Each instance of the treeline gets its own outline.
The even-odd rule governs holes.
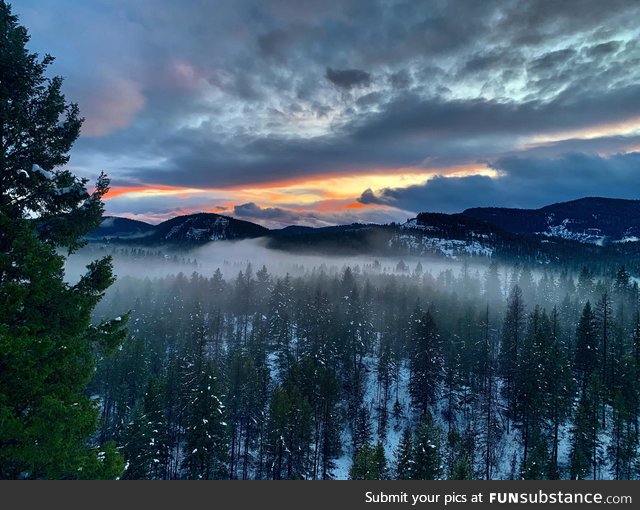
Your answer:
[[[545,272],[533,274],[528,267],[504,270],[493,264],[481,272],[465,266],[433,275],[419,266],[394,275],[347,267],[338,273],[315,269],[297,277],[271,275],[265,267],[256,272],[249,266],[230,281],[218,270],[211,276],[179,274],[156,280],[121,278],[99,306],[96,319],[118,315],[128,321],[129,337],[115,356],[101,359],[90,390],[101,409],[100,442],[115,440],[126,461],[125,478],[324,479],[347,476],[355,479],[638,478],[640,319],[638,308],[638,286],[624,268],[615,269],[609,278],[596,278],[586,267],[578,274]]]

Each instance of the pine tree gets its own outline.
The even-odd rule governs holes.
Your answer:
[[[597,312],[596,312],[600,336],[599,351],[599,362],[601,369],[601,379],[605,389],[611,385],[613,365],[610,362],[611,355],[612,333],[613,328],[612,319],[613,314],[611,300],[608,292],[604,292],[601,298],[597,304]],[[602,428],[606,429],[606,406],[608,394],[603,395],[601,415],[602,417]]]
[[[379,442],[374,446],[368,444],[363,447],[358,453],[355,458],[352,466],[350,470],[350,478],[353,480],[383,480],[388,478],[387,464],[383,444]]]
[[[183,464],[188,479],[215,479],[228,477],[227,464],[227,425],[224,419],[224,406],[219,396],[219,388],[211,364],[207,363],[200,372],[194,375],[194,383],[190,390],[187,398],[185,444]]]
[[[500,306],[503,302],[500,279],[498,271],[498,264],[494,260],[490,265],[485,276],[484,289],[484,296],[490,306]]]
[[[473,467],[471,459],[468,455],[461,455],[456,458],[451,468],[450,473],[448,479],[453,480],[470,480],[474,479]]]
[[[396,479],[401,480],[408,480],[413,479],[413,474],[414,470],[413,466],[414,462],[413,457],[413,437],[410,429],[406,428],[403,432],[402,436],[396,451]]]
[[[546,413],[549,417],[551,422],[551,439],[549,469],[549,479],[560,479],[560,474],[558,465],[559,443],[559,435],[560,427],[569,413],[572,400],[575,390],[575,384],[573,379],[566,345],[562,342],[557,309],[554,307],[551,316],[551,331],[545,365],[545,379],[544,384]]]
[[[608,453],[612,467],[612,474],[614,479],[618,480],[631,478],[633,464],[637,455],[636,450],[637,443],[631,427],[630,412],[627,402],[622,393],[619,390],[615,395],[613,401],[613,411],[612,440],[608,448]]]
[[[549,454],[546,440],[540,429],[536,429],[529,439],[529,449],[527,457],[523,461],[521,478],[527,480],[536,480],[549,479]]]
[[[612,404],[613,410],[612,439],[608,447],[608,451],[613,478],[618,479],[633,479],[633,467],[638,458],[638,437],[635,427],[637,416],[636,408],[639,396],[639,388],[637,382],[638,369],[633,355],[629,353],[621,357],[618,363],[619,383],[616,388]]]
[[[484,479],[492,479],[492,473],[496,463],[496,444],[498,444],[501,429],[498,412],[498,390],[496,382],[497,363],[496,348],[490,325],[489,305],[479,319],[482,327],[482,339],[479,345],[477,364],[477,371],[479,380],[480,402],[479,432],[477,440],[478,446],[482,452]]]
[[[314,470],[321,479],[328,479],[333,477],[332,471],[335,467],[335,459],[341,454],[340,433],[340,425],[341,421],[338,407],[340,399],[338,378],[333,370],[321,365],[317,370],[317,396],[313,400],[317,407],[316,432],[315,436],[319,460],[319,469]]]
[[[429,413],[424,415],[422,420],[416,431],[413,443],[413,479],[418,480],[434,480],[440,478],[442,471],[441,454],[440,449],[441,445],[440,434],[440,430],[435,426]]]
[[[143,410],[150,430],[148,448],[150,454],[151,462],[148,475],[150,479],[163,479],[166,475],[169,457],[167,424],[164,412],[164,386],[160,379],[154,377],[149,380],[143,400]]]
[[[129,422],[123,435],[123,454],[126,460],[124,476],[123,479],[147,479],[149,475],[150,456],[147,447],[149,443],[150,430],[141,405],[138,405],[133,411]]]
[[[631,287],[631,275],[626,269],[623,264],[617,271],[613,284],[614,293],[623,297],[630,291]]]
[[[166,423],[164,418],[161,386],[159,380],[151,379],[148,384],[144,397],[134,408],[130,421],[123,435],[123,453],[127,462],[124,475],[124,479],[160,479],[164,477],[168,461],[168,451],[167,444]]]
[[[524,339],[520,361],[514,382],[514,392],[516,400],[516,407],[517,415],[521,423],[523,447],[523,463],[528,466],[528,459],[529,447],[536,438],[540,435],[543,424],[544,410],[544,386],[543,382],[547,380],[545,357],[547,350],[547,340],[551,336],[550,325],[545,311],[541,314],[537,305],[530,317],[527,333]]]
[[[511,415],[515,415],[516,400],[516,396],[514,388],[516,374],[519,364],[520,352],[522,348],[523,332],[525,321],[525,311],[521,289],[517,285],[512,288],[507,305],[507,310],[505,315],[500,348],[501,362],[500,367],[501,373],[506,383],[504,389]]]
[[[583,393],[585,392],[589,380],[591,376],[598,367],[599,361],[598,336],[596,319],[588,300],[585,305],[579,322],[576,331],[576,339],[575,368],[581,387]]]
[[[381,335],[380,342],[377,365],[378,395],[378,400],[376,408],[378,414],[377,418],[378,428],[377,432],[380,437],[386,437],[387,429],[389,418],[389,403],[392,379],[393,379],[394,360],[392,354],[392,343],[387,325],[387,331]]]
[[[592,272],[586,267],[582,267],[578,279],[577,288],[578,294],[584,298],[589,298],[594,286]]]
[[[535,285],[533,280],[533,276],[529,267],[525,266],[522,270],[519,277],[517,286],[521,289],[523,301],[526,303],[531,303],[535,302]]]
[[[411,373],[411,378],[409,389],[414,407],[424,414],[428,412],[429,406],[433,403],[443,370],[442,346],[439,332],[432,314],[429,310],[420,319],[415,326],[413,334],[412,357],[410,361]]]
[[[301,393],[299,388],[293,385],[277,386],[273,392],[269,411],[267,457],[270,476],[274,479],[299,479],[308,477],[308,454],[312,435],[311,420],[311,408],[307,400]]]
[[[371,415],[370,417],[369,407],[362,405],[358,410],[356,417],[352,438],[354,457],[356,457],[361,449],[370,443],[372,438]]]
[[[597,469],[600,463],[599,454],[600,447],[599,436],[599,425],[598,406],[601,389],[601,384],[598,373],[593,373],[580,399],[577,409],[572,432],[570,460],[570,475],[572,479],[597,479]]]
[[[124,320],[90,326],[91,312],[113,280],[109,257],[92,263],[76,284],[65,283],[63,251],[72,252],[82,245],[81,237],[100,223],[102,211],[101,199],[108,189],[108,179],[101,175],[92,194],[85,189],[88,182],[59,167],[69,162],[68,152],[78,136],[82,121],[77,105],[67,103],[61,92],[62,78],[46,78],[45,71],[54,60],[48,54],[42,59],[27,50],[28,34],[4,0],[0,0],[0,215],[0,478],[111,478],[121,475],[123,464],[113,446],[89,447],[88,440],[96,429],[97,407],[83,392],[93,374],[96,352],[102,354],[112,351],[123,339]]]

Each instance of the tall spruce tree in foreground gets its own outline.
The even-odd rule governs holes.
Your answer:
[[[77,105],[66,103],[61,91],[62,78],[46,78],[45,71],[54,58],[47,55],[42,59],[25,49],[30,37],[4,0],[0,0],[0,478],[113,478],[122,473],[122,462],[113,445],[90,446],[88,440],[96,430],[97,406],[83,393],[94,371],[95,358],[115,349],[124,336],[124,320],[104,322],[96,326],[89,325],[91,312],[113,280],[110,260],[106,258],[90,264],[86,273],[73,285],[64,281],[64,251],[70,253],[81,246],[81,236],[99,224],[102,212],[101,198],[108,190],[108,179],[101,175],[92,194],[86,191],[87,181],[59,168],[68,162],[68,152],[78,136],[82,121]]]

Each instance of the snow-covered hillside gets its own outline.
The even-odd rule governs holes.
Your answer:
[[[412,218],[401,225],[399,232],[392,236],[389,242],[389,247],[406,252],[411,255],[440,255],[453,259],[463,255],[490,257],[494,253],[491,234],[477,232],[470,230],[465,231],[463,235],[449,231],[446,226],[425,224],[416,218]]]

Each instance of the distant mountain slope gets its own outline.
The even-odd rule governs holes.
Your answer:
[[[630,200],[590,197],[568,202],[554,204],[538,209],[486,208],[473,208],[465,210],[462,215],[487,222],[509,232],[520,234],[538,234],[549,237],[555,237],[597,244],[608,242],[627,242],[640,240],[640,200]]]
[[[138,221],[115,217],[105,217],[99,227],[86,236],[87,240],[94,241],[110,240],[110,242],[133,243],[146,245],[155,244],[170,244],[178,247],[182,245],[187,246],[221,240],[236,240],[260,237],[265,235],[270,231],[266,228],[253,223],[211,213],[199,213],[191,215],[178,216],[157,225],[152,225]]]
[[[156,229],[153,225],[140,221],[119,217],[105,216],[99,227],[90,233],[87,238],[92,240],[97,239],[126,238],[141,238],[149,235]]]
[[[194,244],[199,244],[211,241],[243,239],[260,237],[266,235],[270,230],[257,224],[212,213],[198,213],[190,215],[175,217],[156,226],[150,239],[159,242],[164,242]]]
[[[352,224],[338,225],[322,227],[299,226],[295,225],[286,227],[281,229],[274,229],[269,232],[269,236],[281,238],[302,236],[309,235],[328,235],[345,232],[353,232],[364,229],[370,229],[373,227],[380,227],[380,225],[374,224],[366,224],[354,223]]]
[[[505,236],[511,237],[505,232],[498,228],[483,221],[457,214],[427,213],[420,213],[417,217],[409,220],[400,226],[389,242],[390,249],[398,251],[406,251],[413,255],[432,254],[437,254],[455,258],[461,255],[470,255],[491,256],[499,244],[505,243]]]
[[[295,226],[270,231],[268,238],[268,244],[269,248],[291,251],[311,252],[316,254],[343,255],[358,253],[378,254],[387,249],[389,240],[396,228],[388,225],[364,224],[351,224],[316,228]]]

